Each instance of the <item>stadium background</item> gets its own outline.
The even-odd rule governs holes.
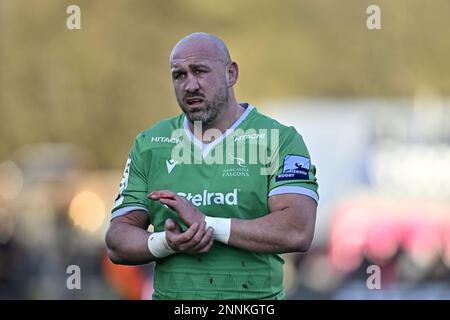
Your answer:
[[[151,267],[122,267],[112,265],[105,257],[104,236],[127,152],[136,134],[160,119],[177,114],[179,110],[173,96],[167,62],[170,51],[177,39],[191,32],[206,31],[219,35],[229,46],[232,56],[240,65],[240,78],[236,89],[238,100],[250,102],[282,122],[294,125],[304,137],[317,166],[321,197],[314,243],[309,254],[286,254],[286,289],[291,299],[319,298],[324,299],[433,299],[450,298],[450,63],[449,20],[450,2],[441,0],[425,3],[419,0],[275,1],[217,1],[195,0],[110,1],[0,0],[0,298],[61,299],[149,299],[151,292]],[[366,9],[372,3],[381,7],[382,30],[368,30]],[[81,30],[68,30],[66,9],[71,3],[81,7]],[[67,269],[72,264],[81,268],[81,290],[70,290],[66,287]],[[367,266],[377,264],[381,270],[381,290],[367,289]]]

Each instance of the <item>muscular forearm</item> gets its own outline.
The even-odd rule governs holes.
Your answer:
[[[153,261],[156,259],[150,252],[148,248],[148,238],[150,234],[149,232],[138,227],[125,223],[119,222],[109,229],[106,238],[106,242],[108,250],[108,254],[112,262],[119,264],[135,265],[140,264],[145,264]]]
[[[313,235],[306,221],[302,221],[300,216],[290,210],[279,210],[271,213],[257,219],[250,220],[236,219],[232,219],[231,224],[231,232],[228,244],[249,251],[265,253],[280,253],[306,251],[310,248]]]

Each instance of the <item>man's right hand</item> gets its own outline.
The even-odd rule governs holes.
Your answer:
[[[181,231],[180,226],[170,219],[166,219],[165,226],[166,236],[169,246],[178,252],[187,253],[204,253],[208,251],[211,247],[214,241],[213,234],[214,230],[210,227],[205,230],[206,224],[203,220],[202,224],[194,223],[184,232]]]

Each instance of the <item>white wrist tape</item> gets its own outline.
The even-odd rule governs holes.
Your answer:
[[[231,219],[229,218],[222,218],[212,217],[206,216],[205,219],[206,224],[206,228],[211,227],[214,229],[214,239],[218,241],[223,243],[228,244],[229,239],[231,231]]]
[[[149,236],[148,241],[148,246],[150,253],[154,256],[158,258],[162,258],[170,255],[176,252],[169,246],[167,241],[165,232],[154,232]]]

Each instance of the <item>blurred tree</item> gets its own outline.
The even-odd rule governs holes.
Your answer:
[[[81,8],[82,30],[66,29],[66,7],[73,2],[52,0],[33,1],[0,0],[0,140],[0,161],[10,158],[14,149],[26,143],[49,141],[71,141],[93,154],[93,166],[105,168],[121,166],[135,135],[158,120],[178,113],[178,107],[172,93],[168,65],[168,56],[173,45],[182,36],[195,31],[205,31],[217,34],[227,42],[234,58],[241,66],[240,80],[237,89],[239,99],[257,104],[268,98],[315,96],[411,96],[419,86],[428,86],[445,95],[450,94],[450,62],[447,57],[450,45],[446,38],[450,31],[450,1],[436,0],[429,6],[418,0],[376,1],[381,8],[382,29],[371,31],[366,28],[366,9],[373,1],[349,0],[344,3],[330,0],[307,1],[285,0],[281,2],[261,0],[239,1],[174,0],[132,1],[76,1]]]

